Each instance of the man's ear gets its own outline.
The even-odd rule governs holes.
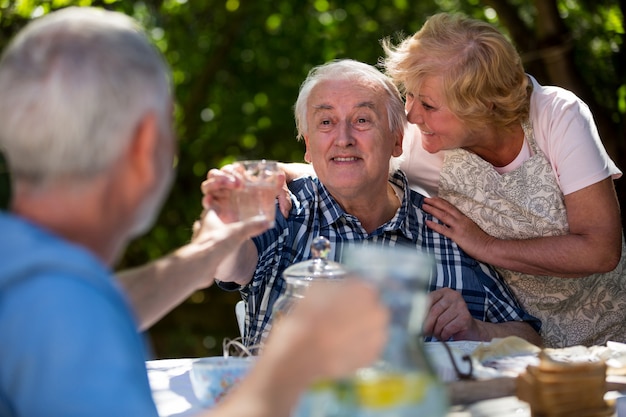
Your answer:
[[[392,154],[393,157],[398,157],[402,155],[403,151],[402,145],[403,143],[404,130],[400,129],[397,133],[394,134],[394,138],[395,140],[393,149]]]
[[[151,112],[142,117],[135,130],[127,151],[127,156],[130,163],[129,168],[130,172],[137,180],[142,181],[152,182],[156,177],[155,155],[156,155],[159,137],[158,125],[156,115]]]
[[[310,163],[311,163],[309,152],[309,140],[308,135],[304,135],[303,138],[304,138],[305,146],[305,151],[304,158],[305,162]]]

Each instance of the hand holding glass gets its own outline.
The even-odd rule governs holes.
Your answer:
[[[276,200],[279,170],[276,161],[260,160],[248,160],[233,163],[234,171],[239,174],[244,185],[233,194],[238,213],[238,220],[243,220],[262,215],[270,222],[270,227],[274,227],[276,204]]]

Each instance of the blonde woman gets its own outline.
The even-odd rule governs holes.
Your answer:
[[[406,157],[402,167],[411,183],[435,197],[426,199],[423,209],[441,220],[444,225],[429,221],[428,227],[454,240],[472,257],[497,267],[526,310],[541,319],[544,344],[553,347],[600,344],[609,340],[626,341],[626,289],[625,254],[619,208],[612,181],[622,174],[604,150],[589,108],[572,93],[561,88],[543,86],[525,72],[518,53],[505,36],[488,23],[453,14],[439,14],[430,18],[418,32],[396,45],[383,41],[386,56],[382,63],[386,72],[398,85],[406,97],[406,111],[410,123],[403,146]]]

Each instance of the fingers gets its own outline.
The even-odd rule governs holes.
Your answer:
[[[292,206],[292,202],[290,198],[290,194],[288,189],[285,185],[278,194],[277,197],[280,211],[283,217],[287,218]]]
[[[462,214],[456,207],[445,200],[440,198],[435,197],[433,198],[425,198],[422,207],[423,210],[439,220],[446,225],[450,226],[453,223],[458,221]]]
[[[271,223],[266,216],[261,215],[249,219],[230,224],[229,226],[233,229],[233,234],[239,236],[241,242],[253,237],[261,234],[271,227]]]
[[[447,225],[435,222],[430,220],[426,220],[425,224],[426,222],[427,227],[440,234],[445,236],[449,238],[452,238],[452,230]]]
[[[278,176],[278,184],[277,197],[281,214],[286,218],[289,216],[289,212],[292,206],[292,202],[290,198],[290,192],[287,186],[286,177],[282,171]]]
[[[440,340],[448,340],[462,333],[466,333],[473,324],[473,319],[468,310],[467,306],[460,293],[448,288],[443,288],[430,293],[431,302],[431,306],[424,324],[424,333]]]
[[[201,183],[201,190],[203,194],[205,194],[222,189],[235,189],[242,186],[240,178],[231,171],[229,171],[222,169],[211,169],[207,175],[207,179]]]
[[[235,174],[226,170],[211,169],[207,175],[207,179],[201,183],[201,190],[203,194],[202,205],[205,210],[210,209],[215,210],[222,219],[228,222],[233,222],[237,220],[237,212],[233,197],[233,192],[237,189],[243,186],[241,179]]]

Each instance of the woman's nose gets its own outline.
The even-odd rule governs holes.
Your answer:
[[[405,109],[407,114],[407,118],[410,123],[417,124],[423,123],[423,118],[421,113],[419,110],[419,106],[415,105],[414,105],[412,101],[411,103],[407,102],[406,106],[405,104]]]
[[[407,94],[405,101],[405,113],[406,111],[408,121],[412,123],[415,123],[414,119],[415,117],[416,110],[415,101],[413,96],[409,94]]]

